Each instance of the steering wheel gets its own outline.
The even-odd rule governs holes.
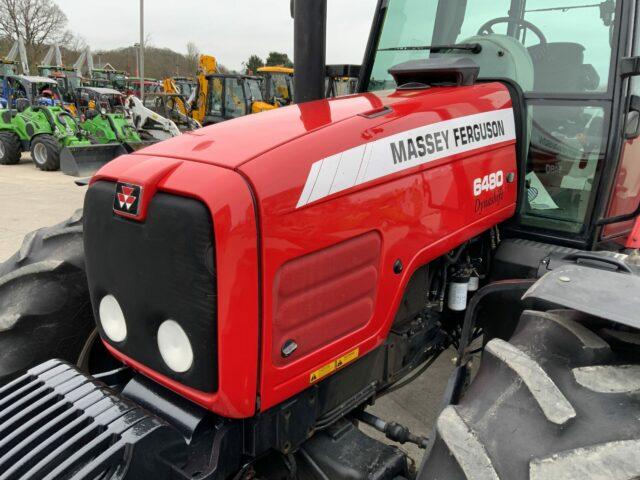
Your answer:
[[[515,24],[530,30],[537,36],[541,45],[547,45],[547,39],[541,30],[536,26],[530,22],[523,19],[518,19],[511,17],[500,17],[488,21],[479,28],[477,35],[485,35],[494,33],[492,27],[500,23]]]

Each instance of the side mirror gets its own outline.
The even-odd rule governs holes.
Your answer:
[[[624,131],[624,135],[625,139],[629,140],[634,139],[640,136],[640,97],[636,95],[632,95],[630,99],[629,110],[626,116],[625,120]]]

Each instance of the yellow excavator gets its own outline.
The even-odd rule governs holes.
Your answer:
[[[273,105],[282,106],[289,105],[293,100],[293,81],[294,69],[282,66],[265,66],[257,69],[257,73],[263,78],[262,89],[264,100]]]
[[[279,107],[264,100],[261,86],[262,78],[248,75],[229,73],[223,73],[219,71],[216,58],[208,55],[200,55],[196,87],[185,106],[189,110],[190,117],[204,125],[214,124],[229,119],[273,109]]]
[[[162,93],[167,95],[168,108],[177,110],[181,115],[189,115],[189,107],[188,101],[192,94],[196,89],[196,81],[185,77],[169,77],[162,80]]]

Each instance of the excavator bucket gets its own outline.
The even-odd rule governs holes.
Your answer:
[[[60,168],[65,174],[77,177],[83,177],[91,175],[108,162],[121,155],[129,153],[123,145],[114,143],[115,144],[96,145],[72,147],[64,147],[61,152],[60,157]]]

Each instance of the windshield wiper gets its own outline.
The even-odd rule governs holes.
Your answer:
[[[571,10],[590,8],[601,7],[601,3],[593,4],[573,6],[566,6],[554,7],[534,9],[529,10],[525,10],[525,13],[538,12],[543,12],[560,11],[565,12]]]
[[[378,49],[378,51],[408,51],[429,50],[434,53],[438,53],[442,50],[464,50],[478,55],[482,50],[482,46],[477,43],[459,44],[432,45],[418,46],[413,46],[395,47]]]

